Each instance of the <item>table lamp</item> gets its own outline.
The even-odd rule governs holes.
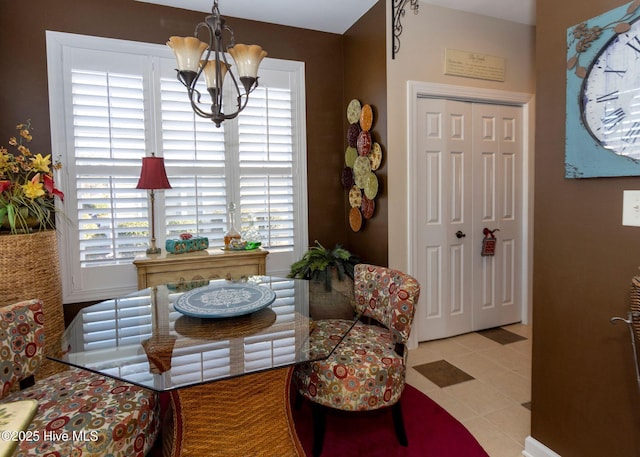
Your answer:
[[[151,235],[150,246],[146,251],[147,254],[159,254],[162,250],[156,246],[155,229],[155,216],[154,212],[155,204],[155,197],[154,190],[167,189],[172,189],[168,180],[164,164],[164,159],[161,157],[155,157],[155,153],[151,153],[151,157],[142,157],[142,167],[139,181],[136,187],[138,189],[145,189],[150,190],[151,224]]]

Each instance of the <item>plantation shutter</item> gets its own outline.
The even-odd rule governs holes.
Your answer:
[[[120,56],[115,60],[113,53],[101,52],[97,56],[84,50],[77,50],[72,57],[75,64],[71,70],[71,82],[73,121],[73,136],[75,151],[76,212],[68,215],[78,224],[77,240],[81,268],[125,262],[131,262],[137,253],[144,252],[147,236],[147,196],[145,191],[135,189],[139,174],[141,158],[145,155],[145,116],[143,75],[141,65],[132,65],[137,56]]]
[[[273,87],[260,87],[253,92],[248,105],[239,117],[238,127],[239,133],[240,201],[243,230],[252,227],[261,233],[265,245],[272,251],[292,249],[294,244],[293,143],[292,110],[292,90],[287,86],[280,88],[275,83]]]
[[[226,219],[227,186],[225,161],[226,153],[224,123],[219,129],[209,120],[196,116],[188,100],[184,86],[176,80],[175,62],[169,59],[161,59],[160,93],[161,105],[161,125],[162,147],[167,173],[173,189],[164,191],[164,232],[167,238],[177,238],[180,233],[187,232],[208,237],[211,246],[222,245],[227,224]],[[198,89],[204,94],[203,99],[207,97],[205,84],[201,83]]]

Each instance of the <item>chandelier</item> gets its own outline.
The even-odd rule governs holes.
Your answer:
[[[210,119],[219,127],[224,120],[233,119],[246,107],[250,94],[258,85],[258,68],[262,59],[268,55],[259,45],[236,44],[233,30],[225,24],[225,20],[220,14],[218,7],[218,0],[214,0],[212,15],[207,16],[204,21],[197,25],[193,37],[170,37],[167,44],[174,52],[177,62],[177,78],[186,87],[192,108],[197,115]],[[236,105],[233,112],[223,113],[223,83],[228,73],[235,89]],[[202,73],[204,73],[207,89],[211,98],[211,108],[208,112],[200,106],[201,93],[195,88]],[[244,91],[242,92],[235,75],[230,69],[231,65],[227,62],[226,51],[230,54],[237,67],[237,74]],[[208,33],[208,43],[201,41],[198,36],[203,28]],[[225,43],[224,34],[228,35],[229,45]]]

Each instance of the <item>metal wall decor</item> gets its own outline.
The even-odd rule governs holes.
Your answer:
[[[418,0],[391,0],[392,2],[392,35],[393,39],[392,54],[392,59],[395,59],[395,55],[399,52],[400,46],[400,42],[399,38],[402,33],[403,29],[401,22],[401,18],[405,15],[405,8],[407,1],[409,1],[409,7],[413,10],[414,14],[418,14],[419,6]]]
[[[347,192],[350,206],[349,217],[349,225],[355,233],[361,230],[366,220],[374,216],[375,208],[375,199],[378,193],[378,179],[375,172],[380,166],[382,161],[382,149],[379,143],[375,142],[371,130],[373,123],[373,111],[371,106],[367,104],[362,105],[358,99],[352,99],[347,108],[347,118],[350,125],[347,132],[347,141],[348,145],[345,152],[345,166],[343,170],[341,179],[343,186]]]

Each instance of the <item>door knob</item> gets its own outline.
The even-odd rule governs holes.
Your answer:
[[[455,233],[455,234],[458,239],[466,237],[466,234],[459,230]]]

